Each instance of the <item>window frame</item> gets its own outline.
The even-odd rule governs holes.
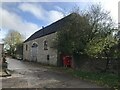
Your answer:
[[[48,50],[48,41],[46,40],[45,39],[43,43],[44,45],[44,50]]]

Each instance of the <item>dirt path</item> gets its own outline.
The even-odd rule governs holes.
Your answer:
[[[8,68],[11,70],[12,70],[12,75],[13,76],[7,77],[2,78],[2,88],[103,88],[101,87],[96,85],[90,82],[85,81],[77,79],[78,78],[73,78],[72,76],[62,73],[61,74],[58,70],[58,72],[52,70],[47,67],[44,67],[38,64],[37,64],[30,62],[25,62],[7,58],[7,60],[9,64]]]

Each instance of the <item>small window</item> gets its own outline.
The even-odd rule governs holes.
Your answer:
[[[26,52],[28,49],[28,45],[26,45]]]
[[[47,60],[51,59],[50,58],[49,54],[48,56],[47,54]]]
[[[48,50],[48,44],[47,46],[48,43],[45,39],[44,44],[44,50]]]
[[[37,43],[33,43],[32,46],[32,48],[38,47]]]

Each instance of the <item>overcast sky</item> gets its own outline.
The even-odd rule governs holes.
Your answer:
[[[120,0],[44,0],[44,2],[40,0],[2,0],[2,3],[0,3],[0,43],[10,29],[16,30],[20,32],[22,34],[27,38],[36,31],[40,29],[41,29],[42,26],[46,26],[64,17],[64,13],[66,15],[74,8],[72,7],[79,6],[80,8],[80,10],[85,10],[89,7],[88,6],[94,3],[101,3],[104,9],[105,9],[111,12],[111,16],[112,16],[115,23],[118,23],[118,1]]]

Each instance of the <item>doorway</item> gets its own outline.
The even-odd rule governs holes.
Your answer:
[[[31,52],[31,61],[36,62],[37,62],[37,54],[38,44],[37,43],[33,43],[31,49],[32,47]]]

